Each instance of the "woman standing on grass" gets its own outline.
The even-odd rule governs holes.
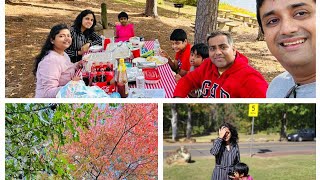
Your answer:
[[[75,20],[73,25],[71,26],[70,30],[72,38],[72,43],[71,45],[66,51],[70,58],[73,63],[80,61],[82,59],[82,55],[89,50],[90,46],[97,45],[102,45],[102,40],[98,34],[94,31],[94,28],[96,24],[96,18],[92,10],[84,10],[77,16]]]
[[[35,62],[35,66],[33,72],[36,77],[36,87],[35,98],[52,98],[56,96],[61,87],[68,83],[71,80],[80,80],[80,76],[74,76],[76,70],[79,63],[75,64],[71,62],[69,57],[64,51],[70,46],[72,39],[67,25],[63,24],[58,24],[52,28],[41,50],[40,54],[36,57]]]
[[[219,131],[219,137],[214,141],[213,146],[210,151],[211,154],[215,156],[216,163],[211,179],[214,180],[228,180],[229,178],[228,173],[232,173],[234,165],[236,165],[239,161],[240,163],[240,154],[238,145],[237,140],[238,142],[238,135],[237,131],[235,127],[228,123],[224,123],[220,126]]]

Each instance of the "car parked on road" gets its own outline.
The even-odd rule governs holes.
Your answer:
[[[287,136],[287,140],[290,141],[297,141],[302,142],[300,141],[305,141],[309,140],[312,141],[316,140],[316,134],[315,129],[307,128],[309,129],[302,129],[296,132],[297,133],[292,133]]]

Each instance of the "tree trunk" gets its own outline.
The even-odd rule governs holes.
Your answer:
[[[210,127],[211,131],[215,131],[217,128],[217,120],[216,115],[217,117],[216,110],[214,107],[210,112],[210,117],[209,115],[210,119],[209,119],[211,122]]]
[[[218,13],[219,0],[198,0],[197,5],[196,15],[195,26],[195,34],[194,43],[206,43],[206,39],[208,34],[209,34],[214,30],[216,29],[216,25],[217,21]]]
[[[107,23],[108,25],[107,20],[107,7],[106,3],[102,3],[101,6],[101,21],[103,28],[103,29],[107,29]]]
[[[146,0],[146,4],[145,13],[144,13],[147,17],[150,16],[154,17],[158,17],[157,10],[157,0]]]
[[[281,121],[281,129],[280,136],[280,140],[281,142],[284,138],[285,140],[287,135],[286,131],[287,127],[287,123],[286,112],[284,112],[283,117]]]
[[[187,125],[186,129],[187,133],[186,137],[187,139],[191,139],[192,130],[191,119],[192,121],[191,117],[192,113],[191,112],[191,106],[192,105],[188,104],[188,112]]]
[[[262,32],[260,26],[258,32],[258,37],[255,39],[259,41],[264,41],[264,34]]]
[[[171,104],[171,109],[172,117],[171,121],[172,129],[172,140],[175,141],[177,140],[177,129],[178,117],[176,104]]]
[[[154,4],[153,11],[154,15],[153,13],[153,17],[158,17],[157,8],[157,3],[158,5],[157,0],[154,0]]]

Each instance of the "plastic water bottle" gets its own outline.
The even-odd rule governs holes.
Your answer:
[[[154,50],[155,56],[158,56],[159,54],[160,48],[160,44],[158,40],[159,39],[155,39],[154,44]]]
[[[136,79],[137,95],[138,98],[142,98],[145,97],[145,79],[144,75],[142,71],[142,69],[139,69],[138,75],[137,75]]]

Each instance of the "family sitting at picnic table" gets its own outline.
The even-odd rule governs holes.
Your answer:
[[[235,48],[233,39],[230,33],[218,30],[211,33],[206,39],[207,45],[203,43],[191,45],[188,41],[186,32],[182,29],[174,29],[170,36],[171,46],[175,53],[175,58],[171,58],[168,53],[160,48],[158,55],[167,59],[168,64],[175,75],[176,84],[172,97],[225,98],[315,98],[315,73],[316,62],[315,47],[315,0],[298,6],[308,12],[299,19],[289,16],[285,18],[285,14],[290,14],[290,7],[296,8],[291,2],[286,2],[288,6],[276,2],[271,6],[269,6],[270,1],[257,1],[257,19],[260,27],[265,36],[269,50],[287,71],[276,77],[269,85],[263,76],[259,72],[249,65],[249,59]],[[51,30],[39,54],[36,58],[34,72],[36,76],[36,92],[35,97],[55,97],[61,88],[71,81],[78,81],[82,78],[75,72],[83,67],[83,57],[89,50],[91,46],[102,45],[103,39],[93,30],[97,22],[94,13],[90,10],[84,10],[79,14],[70,28],[63,24],[55,25]],[[124,42],[135,36],[133,24],[128,24],[128,14],[122,11],[118,16],[119,23],[115,27],[115,42]],[[273,12],[278,19],[284,19],[276,23],[285,24],[293,19],[297,22],[287,26],[275,24],[271,26],[267,23],[268,12]],[[297,40],[299,33],[308,34]]]

